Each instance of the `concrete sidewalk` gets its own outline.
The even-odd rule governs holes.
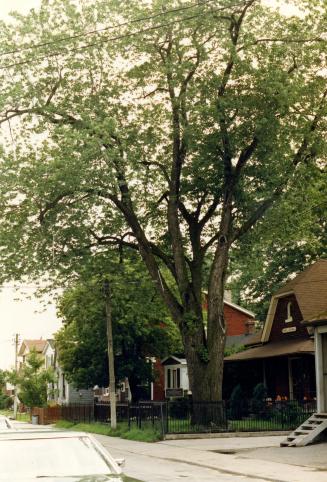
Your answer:
[[[147,464],[152,465],[154,472],[158,463],[165,462],[167,469],[171,463],[177,463],[212,471],[210,472],[217,475],[204,479],[209,481],[222,480],[223,476],[229,477],[229,480],[250,480],[280,482],[327,482],[327,469],[324,465],[327,451],[327,444],[322,444],[309,447],[297,448],[280,448],[279,443],[284,437],[277,436],[267,437],[238,437],[225,439],[178,440],[161,442],[154,444],[130,441],[98,435],[95,436],[114,456],[124,456],[126,460],[126,474],[151,482],[158,479],[144,479]],[[316,454],[315,460],[310,465],[308,456],[311,452]],[[133,473],[129,472],[129,459],[133,459]],[[140,461],[140,468],[135,467],[135,461],[138,457]],[[173,482],[181,479],[168,477],[167,481]],[[292,451],[293,458],[288,454]],[[315,466],[315,461],[319,463]]]

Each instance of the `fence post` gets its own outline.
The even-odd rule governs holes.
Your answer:
[[[161,428],[162,438],[164,438],[165,432],[164,415],[163,407],[163,403],[160,403],[160,407],[161,423]]]
[[[130,413],[130,403],[128,399],[127,405],[127,409],[128,425],[128,430],[130,431],[131,426]]]

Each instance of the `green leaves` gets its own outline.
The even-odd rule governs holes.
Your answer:
[[[28,407],[44,407],[47,403],[47,396],[48,384],[54,382],[55,380],[53,369],[44,369],[44,360],[34,349],[27,355],[26,362],[18,372],[13,371],[8,373],[8,381],[17,386],[19,399]]]
[[[121,269],[113,264],[113,270],[109,276],[111,280],[113,328],[117,382],[128,376],[132,390],[132,395],[137,397],[136,386],[149,383],[153,377],[151,366],[147,361],[148,357],[163,357],[181,348],[177,329],[168,316],[151,282],[139,261],[135,258],[126,261]],[[59,352],[60,363],[69,379],[79,387],[108,386],[107,342],[102,276],[94,265],[92,270],[85,271],[79,281],[63,294],[59,302],[59,313],[63,318],[65,325],[56,335],[56,341]]]

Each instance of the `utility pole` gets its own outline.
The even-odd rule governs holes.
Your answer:
[[[15,354],[15,372],[17,376],[18,368],[18,349],[19,339],[19,335],[20,334],[16,333],[14,338]],[[14,389],[14,419],[17,419],[18,398],[17,393],[17,387],[15,384]]]
[[[115,430],[117,425],[116,408],[116,400],[115,379],[114,356],[113,342],[112,325],[112,317],[111,296],[110,283],[108,279],[106,279],[103,284],[103,288],[105,300],[106,318],[107,337],[108,349],[109,376],[109,382],[110,396],[111,428]]]

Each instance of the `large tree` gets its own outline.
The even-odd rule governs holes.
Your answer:
[[[6,278],[57,272],[70,274],[86,253],[94,255],[115,245],[138,250],[153,281],[181,332],[194,400],[219,400],[221,396],[224,345],[226,333],[223,312],[224,287],[231,249],[264,217],[268,209],[302,180],[310,186],[311,174],[322,168],[326,152],[326,98],[324,12],[324,0],[296,2],[303,9],[298,16],[286,17],[257,0],[188,2],[181,0],[128,1],[123,4],[114,0],[100,1],[46,0],[40,9],[1,27],[1,82],[0,107],[2,124],[7,125],[8,141],[1,166],[1,274]],[[207,329],[202,315],[202,291],[208,289]],[[207,287],[204,282],[203,271],[211,254]]]

